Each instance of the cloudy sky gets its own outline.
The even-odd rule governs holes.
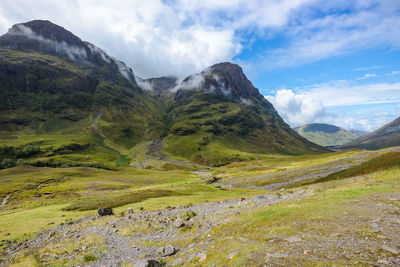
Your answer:
[[[313,0],[232,0],[228,1],[210,0],[199,1],[191,0],[112,0],[0,0],[0,32],[5,33],[13,24],[36,19],[47,19],[68,29],[83,39],[91,42],[104,49],[111,55],[126,62],[139,75],[145,78],[167,75],[184,76],[201,70],[217,62],[231,61],[241,65],[247,75],[291,126],[314,122],[326,122],[350,129],[373,130],[394,119],[400,115],[400,0],[337,0],[333,1]]]

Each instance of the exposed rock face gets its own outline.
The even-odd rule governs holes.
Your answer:
[[[134,83],[136,82],[132,70],[128,67],[124,63],[109,56],[103,51],[91,43],[82,41],[81,39],[69,31],[47,20],[35,20],[27,22],[13,25],[6,34],[0,36],[0,46],[9,49],[25,51],[32,51],[69,58],[71,60],[80,62],[85,64],[98,66],[109,65],[112,69],[117,70],[127,79]]]
[[[208,91],[236,98],[247,99],[251,97],[258,98],[263,98],[263,97],[247,78],[239,65],[227,62],[223,62],[214,65],[210,67],[198,74],[191,75],[184,79],[179,88],[174,99],[178,100],[189,96],[193,93],[192,90],[197,89]]]
[[[105,207],[107,208],[99,208],[98,210],[98,214],[101,216],[105,216],[112,215],[114,214],[112,208],[111,208]]]
[[[175,77],[161,77],[157,78],[152,78],[144,80],[150,85],[150,86],[153,91],[156,95],[161,96],[167,93],[177,85],[177,78]]]
[[[29,22],[13,25],[6,34],[0,37],[0,45],[12,49],[27,51],[39,51],[52,54],[63,54],[73,56],[77,58],[86,58],[90,55],[90,50],[87,46],[81,39],[65,29],[46,20],[35,20]]]

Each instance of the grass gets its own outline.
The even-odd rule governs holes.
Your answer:
[[[98,258],[92,255],[84,255],[83,258],[84,262],[87,262],[96,261]]]
[[[326,131],[325,125],[320,125],[316,124],[314,125],[310,125],[315,127],[315,129],[309,130],[310,126],[308,125],[302,126],[296,129],[299,134],[309,140],[317,144],[324,146],[337,146],[346,144],[352,141],[358,137],[354,134],[343,129],[339,129],[338,131]],[[319,130],[318,127],[322,127]]]
[[[324,182],[334,180],[338,180],[356,176],[364,175],[374,173],[378,171],[391,168],[400,166],[400,152],[389,152],[382,155],[372,159],[359,165],[351,167],[342,171],[334,173],[324,177],[317,179],[313,181],[308,181],[301,184],[305,185]]]
[[[84,200],[80,200],[76,203],[72,204],[65,208],[62,209],[68,211],[74,210],[83,211],[96,209],[102,207],[107,207],[114,208],[133,203],[141,202],[144,200],[151,198],[156,198],[169,196],[173,196],[182,194],[182,193],[166,190],[143,190],[119,196],[114,196],[107,198],[91,198]]]
[[[339,236],[359,236],[363,239],[368,236],[374,236],[370,231],[367,223],[377,216],[374,210],[370,209],[371,201],[376,198],[381,199],[387,194],[400,192],[400,168],[395,167],[390,169],[376,172],[373,176],[367,175],[360,180],[332,181],[310,186],[309,190],[315,190],[314,195],[303,199],[284,202],[268,207],[256,209],[250,214],[240,215],[233,218],[227,218],[229,223],[216,227],[209,233],[197,239],[198,244],[205,242],[212,242],[212,246],[208,247],[207,258],[203,266],[217,265],[248,266],[257,266],[261,264],[266,264],[265,253],[285,253],[290,250],[290,257],[275,260],[273,265],[280,265],[291,266],[295,265],[310,266],[316,266],[317,261],[322,266],[333,264],[339,254],[347,252],[335,251],[336,258],[332,260],[330,256],[335,246],[330,246],[330,241],[326,241],[326,247],[319,247],[319,240],[332,239],[332,234]],[[285,238],[293,235],[301,237],[307,244],[300,247],[283,242]],[[342,258],[337,262],[340,266],[352,263],[357,259],[357,255],[351,251],[355,258]],[[226,257],[233,251],[239,252],[231,261]],[[200,245],[192,253],[206,251],[205,247]],[[312,257],[303,254],[304,250],[312,250]],[[199,264],[196,260],[191,265]],[[377,204],[383,200],[375,200]],[[376,177],[379,177],[379,181],[375,181]]]

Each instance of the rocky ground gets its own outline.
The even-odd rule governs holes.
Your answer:
[[[208,266],[207,260],[214,252],[222,254],[218,247],[224,238],[228,242],[237,242],[251,246],[256,242],[250,234],[243,231],[239,235],[225,236],[219,240],[218,234],[215,235],[215,229],[234,224],[239,216],[250,214],[256,209],[287,201],[305,199],[315,194],[310,190],[293,192],[282,192],[278,194],[262,195],[253,198],[202,204],[190,206],[179,206],[157,211],[133,211],[128,209],[125,213],[109,216],[92,215],[73,221],[66,220],[64,224],[48,228],[19,243],[3,241],[4,250],[1,262],[1,266],[8,266],[19,257],[31,253],[40,265],[87,266],[149,266],[149,260],[154,260],[164,265],[201,265]],[[335,220],[321,218],[318,222],[311,222],[307,229],[294,235],[265,235],[262,245],[266,247],[264,251],[248,253],[246,262],[254,265],[281,266],[293,265],[293,259],[299,259],[300,265],[313,265],[319,262],[337,263],[343,265],[400,266],[400,208],[399,204],[400,194],[371,195],[363,201],[355,201]],[[222,253],[227,262],[232,262],[241,253],[240,249]]]
[[[83,254],[95,254],[100,248],[90,243],[73,249],[72,253],[67,250],[60,252],[52,252],[52,248],[72,241],[85,240],[85,236],[95,236],[102,237],[104,241],[97,261],[85,264],[89,266],[117,266],[125,262],[135,263],[140,258],[158,259],[163,256],[181,256],[169,264],[182,265],[199,255],[187,253],[199,244],[194,243],[195,237],[206,236],[217,225],[225,224],[233,220],[237,214],[247,213],[256,208],[307,195],[308,193],[303,192],[298,194],[272,195],[262,195],[249,199],[240,199],[232,201],[226,201],[189,206],[180,206],[164,210],[135,212],[129,210],[124,214],[102,217],[98,215],[87,216],[74,221],[67,221],[62,225],[54,226],[39,232],[34,236],[19,243],[4,242],[5,249],[2,262],[3,267],[10,264],[17,255],[25,254],[33,248],[49,248],[49,253],[40,255],[42,263],[61,263],[67,260],[73,260],[77,257],[81,258]],[[186,247],[173,246],[171,250],[169,244],[183,240],[192,240],[193,243]],[[169,253],[161,252],[164,247],[170,248]]]

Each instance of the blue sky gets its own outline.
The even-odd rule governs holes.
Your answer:
[[[229,1],[211,0],[198,1],[190,0],[59,0],[1,0],[0,5],[0,32],[6,32],[13,24],[36,19],[47,19],[68,29],[83,39],[91,42],[102,48],[111,55],[126,62],[139,75],[145,78],[169,75],[184,77],[221,61],[231,61],[239,64],[252,82],[275,107],[284,119],[292,126],[315,122],[331,123],[349,129],[374,130],[398,117],[400,112],[400,0],[233,0]]]

